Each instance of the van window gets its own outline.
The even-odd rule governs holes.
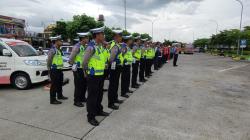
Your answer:
[[[6,42],[15,53],[19,55],[18,56],[22,57],[31,56],[38,56],[38,54],[36,50],[30,45],[28,43],[20,42]]]
[[[1,44],[0,45],[0,56],[3,56],[3,49],[7,49]]]

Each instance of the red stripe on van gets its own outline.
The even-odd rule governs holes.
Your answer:
[[[0,84],[10,84],[10,77],[8,76],[0,76]]]

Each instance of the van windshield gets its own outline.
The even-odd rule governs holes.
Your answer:
[[[36,50],[30,45],[28,43],[22,42],[6,42],[6,44],[8,44],[13,51],[21,57],[32,56],[38,56],[38,54]]]

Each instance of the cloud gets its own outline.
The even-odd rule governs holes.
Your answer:
[[[189,42],[193,40],[193,32],[195,37],[208,37],[213,33],[215,33],[216,25],[208,20],[210,19],[217,20],[219,24],[219,30],[239,27],[240,11],[240,5],[234,0],[165,0],[126,0],[127,4],[127,27],[128,31],[133,32],[151,33],[152,20],[156,20],[154,24],[154,39],[160,41],[167,38]],[[39,32],[43,31],[43,24],[47,25],[58,20],[62,19],[66,21],[72,20],[73,15],[81,14],[85,13],[90,16],[97,18],[99,14],[103,14],[106,20],[105,25],[112,27],[119,27],[124,28],[124,0],[44,0],[26,0],[22,1],[18,0],[0,0],[0,13],[3,15],[24,19],[28,25],[28,30]],[[249,25],[250,21],[250,9],[248,8],[250,4],[250,0],[243,0],[245,6],[243,20],[243,26]]]
[[[127,9],[130,10],[135,11],[139,13],[145,13],[145,12],[149,13],[158,8],[161,8],[166,6],[167,4],[172,3],[180,3],[185,2],[183,3],[195,2],[199,2],[203,0],[126,0]],[[106,7],[112,6],[110,7],[114,8],[117,8],[122,9],[120,8],[124,7],[124,0],[95,0],[96,3],[104,5]]]

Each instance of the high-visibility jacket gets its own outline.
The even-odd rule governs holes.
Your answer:
[[[56,52],[54,56],[53,56],[51,69],[62,69],[63,67],[63,60],[61,51],[59,51],[59,50],[55,48],[55,52]]]
[[[156,48],[151,48],[152,52],[152,60],[155,56],[156,50],[154,49]]]
[[[125,65],[131,65],[133,62],[133,58],[134,60],[131,49],[128,47],[127,46],[127,51],[124,55],[124,61]]]
[[[118,48],[118,53],[117,53],[114,61],[115,61],[117,65],[123,65],[124,58],[123,58],[121,50],[121,45],[117,43],[114,41],[112,41],[110,48],[110,50],[115,46],[119,47]]]
[[[110,57],[110,53],[108,49],[107,48],[103,48],[103,52],[106,62],[108,61]]]
[[[149,48],[145,50],[144,54],[146,59],[151,59],[152,58],[151,49]]]
[[[138,61],[140,61],[142,53],[141,55],[141,48],[138,48],[135,52],[133,57]]]
[[[79,53],[76,55],[75,60],[76,61],[74,61],[78,68],[82,68],[83,58],[85,51],[85,47],[82,45],[80,45],[79,49]]]
[[[88,74],[91,75],[100,76],[104,74],[105,65],[106,59],[105,61],[105,57],[102,50],[102,46],[93,46],[95,51],[93,55],[90,59],[88,65]]]

